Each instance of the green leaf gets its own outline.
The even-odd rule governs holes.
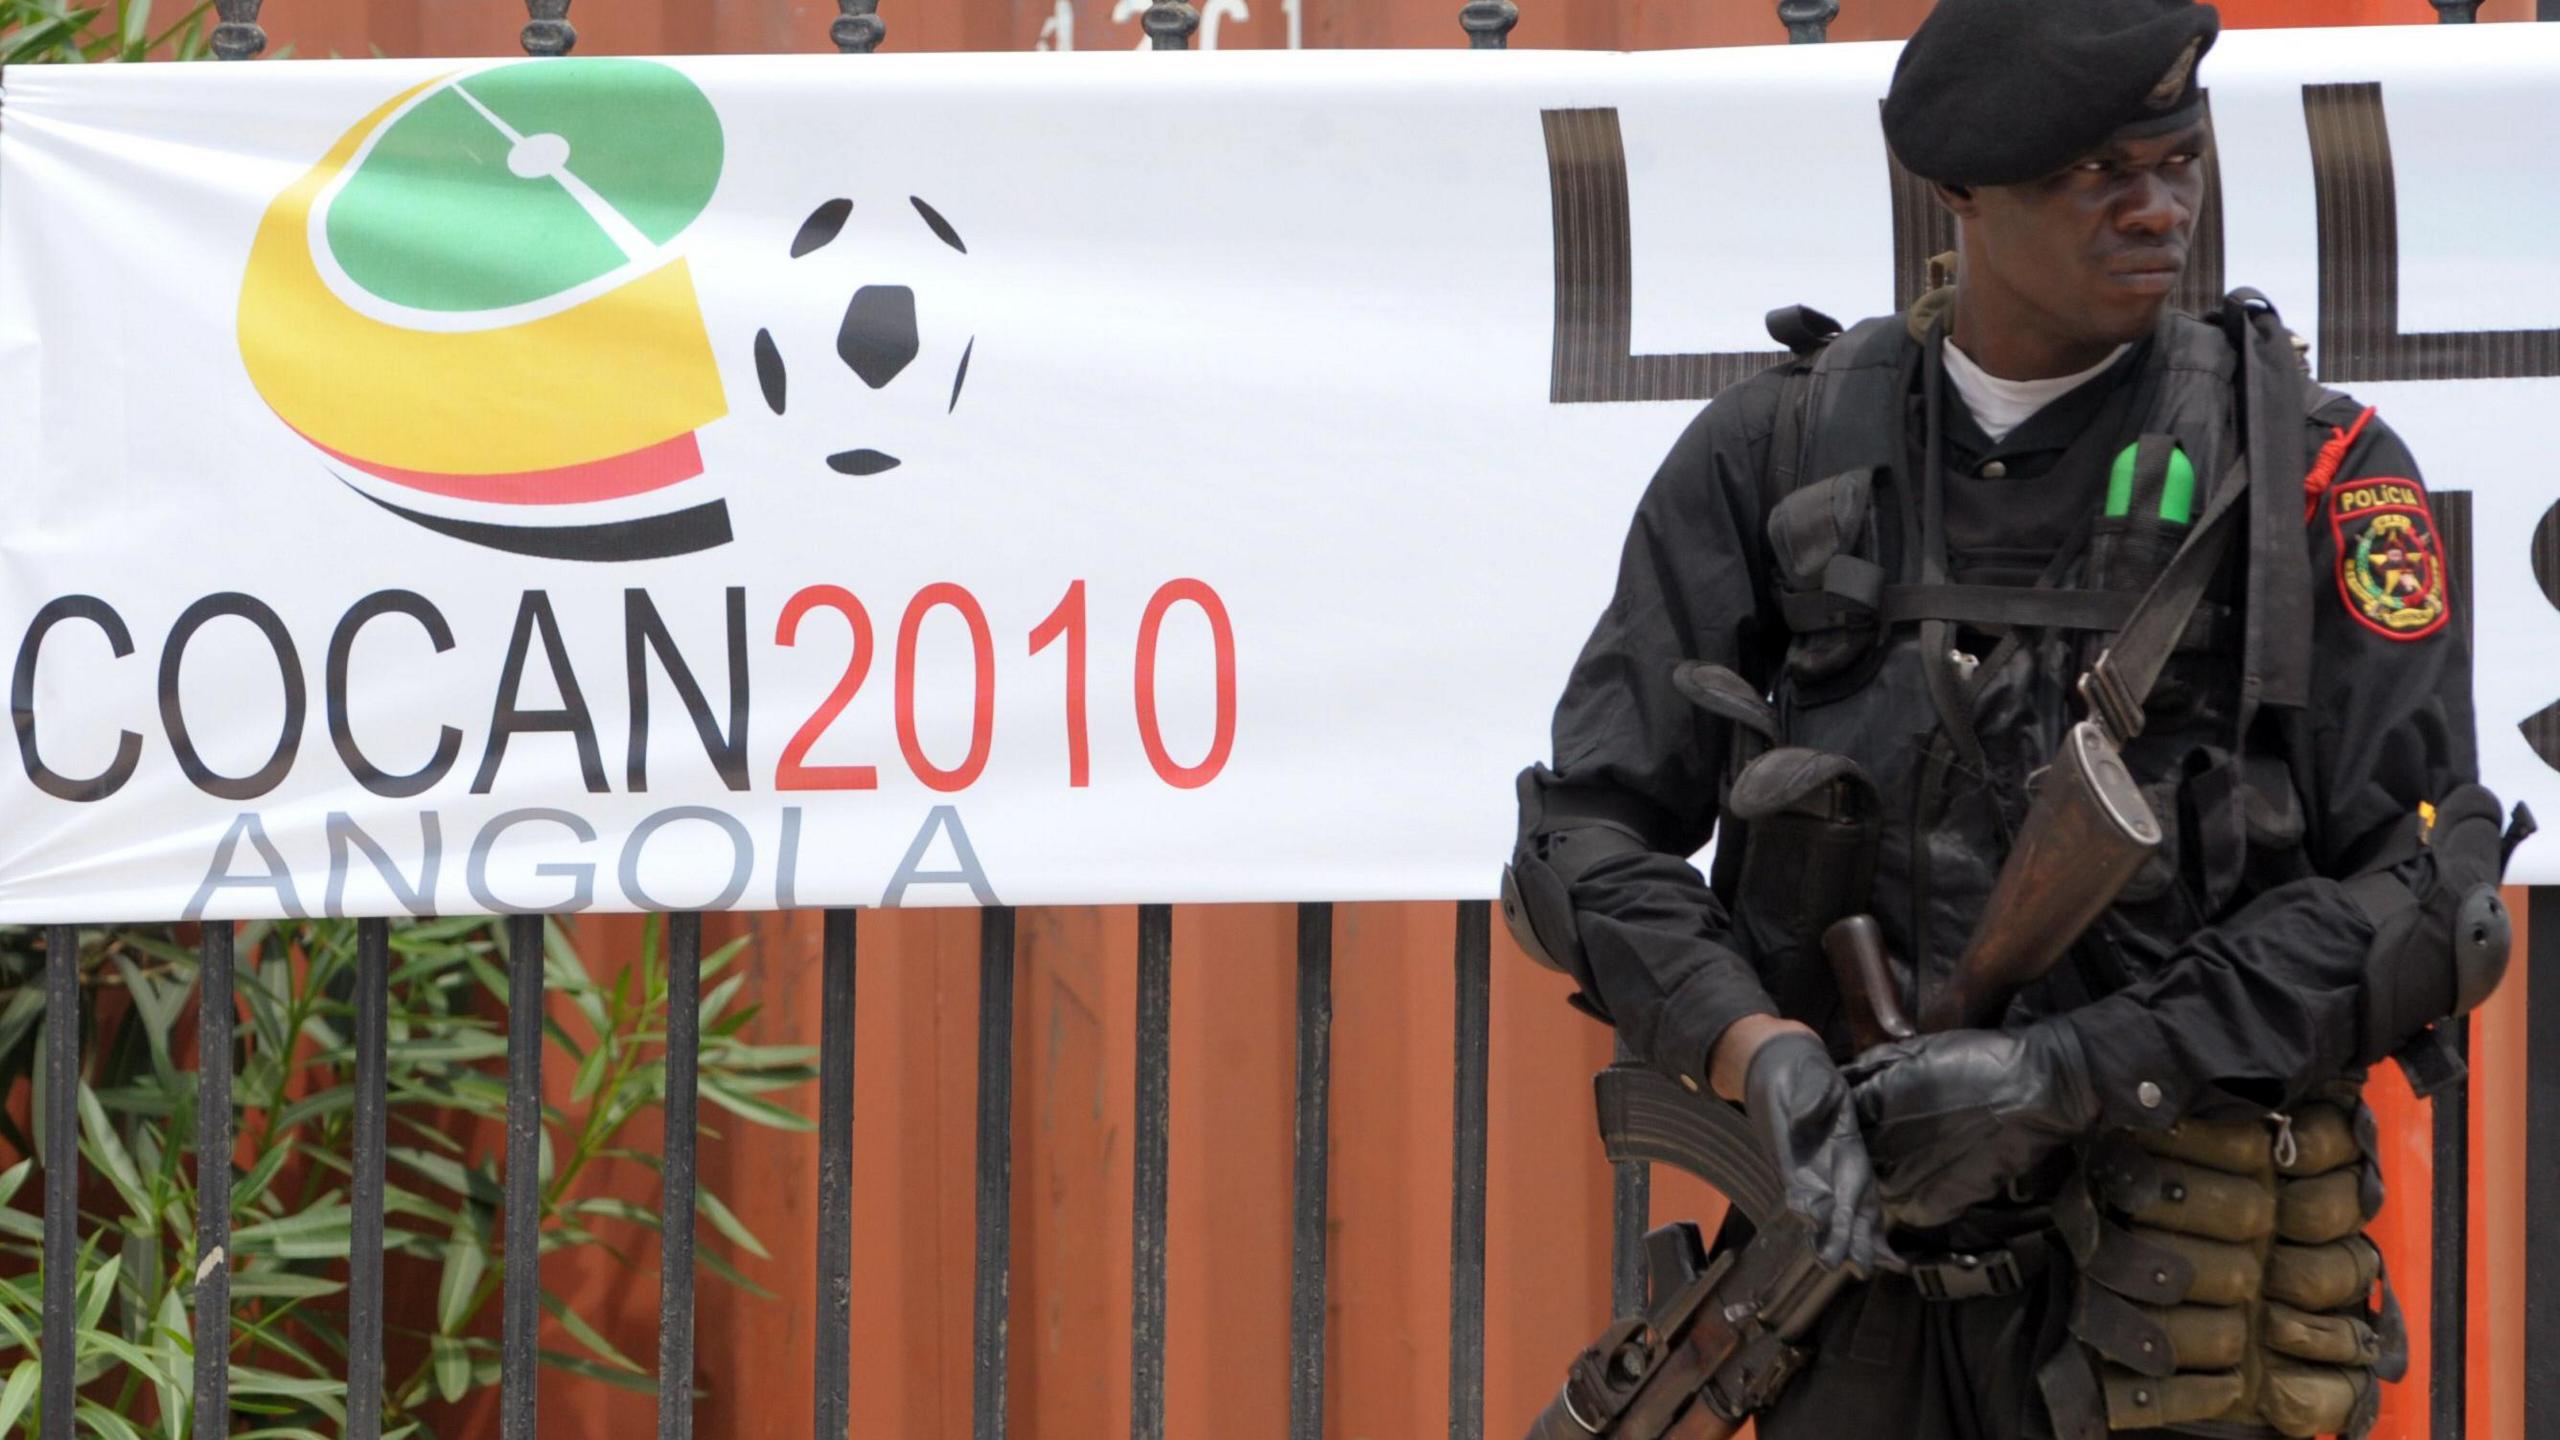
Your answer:
[[[643,1367],[625,1356],[588,1322],[555,1293],[546,1289],[541,1292],[540,1303],[570,1334],[607,1363],[632,1373],[645,1373]]]
[[[739,1289],[764,1299],[775,1299],[774,1293],[748,1278],[714,1250],[699,1250],[696,1260],[716,1275]]]
[[[438,1330],[446,1337],[455,1334],[469,1318],[470,1307],[487,1268],[488,1254],[484,1244],[477,1237],[458,1237],[446,1245],[438,1295]]]
[[[616,1048],[609,1035],[601,1039],[580,1065],[575,1078],[572,1093],[573,1102],[582,1104],[590,1101],[603,1079],[607,1065]]]
[[[4,1385],[0,1385],[0,1435],[6,1435],[31,1403],[37,1391],[41,1372],[41,1360],[31,1357],[20,1362]]]
[[[324,1277],[271,1267],[262,1268],[244,1273],[234,1273],[229,1290],[234,1299],[260,1297],[290,1299],[315,1299],[339,1293],[347,1288],[345,1283]]]
[[[234,1184],[232,1195],[232,1212],[235,1217],[250,1212],[264,1196],[270,1184],[295,1150],[295,1142],[291,1136],[286,1136],[278,1143],[267,1147],[257,1160]]]
[[[113,1295],[116,1281],[121,1269],[122,1255],[108,1256],[104,1263],[83,1283],[78,1324],[81,1329],[96,1329]]]
[[[700,1097],[743,1117],[772,1128],[793,1131],[814,1131],[816,1122],[781,1106],[737,1091],[726,1081],[703,1076],[700,1083]]]
[[[116,1188],[133,1211],[147,1215],[155,1209],[129,1153],[94,1091],[84,1083],[80,1086],[78,1103],[83,1137],[88,1142],[82,1148]]]
[[[443,1399],[449,1403],[461,1400],[471,1388],[472,1373],[469,1353],[461,1341],[450,1335],[441,1334],[430,1338],[431,1354],[437,1390]]]
[[[250,1371],[234,1368],[231,1379],[231,1391],[236,1395],[276,1395],[328,1402],[331,1409],[342,1403],[345,1382],[324,1377],[297,1377],[272,1372]]]
[[[21,1187],[32,1169],[34,1162],[34,1156],[29,1156],[0,1173],[0,1207],[5,1207]],[[5,1434],[6,1426],[0,1424],[0,1434]]]
[[[77,1413],[90,1429],[108,1440],[144,1440],[127,1420],[94,1401],[81,1401],[77,1407]]]
[[[154,1382],[165,1440],[186,1440],[187,1395],[177,1378],[189,1369],[192,1350],[191,1322],[176,1285],[170,1285],[163,1293],[152,1338],[154,1351],[160,1363]]]
[[[707,1189],[697,1187],[696,1198],[698,1210],[720,1234],[759,1259],[771,1259],[769,1252],[754,1235],[717,1196]]]
[[[328,1200],[283,1217],[238,1228],[233,1232],[232,1245],[235,1252],[263,1251],[282,1259],[344,1259],[350,1253],[352,1210],[342,1201]]]
[[[541,1360],[546,1364],[623,1389],[653,1395],[658,1388],[655,1377],[645,1372],[636,1374],[608,1367],[565,1353],[546,1349],[538,1352]]]

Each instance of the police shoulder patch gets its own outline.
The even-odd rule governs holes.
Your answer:
[[[2450,611],[2443,546],[2422,485],[2416,479],[2382,477],[2340,482],[2330,492],[2330,520],[2336,544],[2339,593],[2349,614],[2369,629],[2389,639],[2411,642],[2433,634],[2445,625]]]

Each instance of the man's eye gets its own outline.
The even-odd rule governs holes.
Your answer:
[[[2201,156],[2196,152],[2183,152],[2169,157],[2162,163],[2170,167],[2183,168],[2196,162]]]
[[[2079,162],[2072,167],[2077,172],[2094,174],[2103,173],[2110,168],[2108,161],[2101,159],[2090,159]]]

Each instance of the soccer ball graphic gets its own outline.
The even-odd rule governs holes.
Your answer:
[[[788,246],[788,293],[797,299],[786,317],[757,328],[752,347],[756,386],[766,411],[786,420],[812,467],[850,477],[870,477],[918,464],[932,455],[934,438],[963,399],[975,341],[964,235],[943,212],[919,195],[860,205],[842,196],[821,202],[799,225]]]

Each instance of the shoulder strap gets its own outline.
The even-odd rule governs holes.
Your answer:
[[[2225,302],[2225,315],[2235,323],[2242,355],[2241,394],[2246,466],[2261,478],[2249,508],[2252,556],[2247,571],[2240,729],[2264,704],[2298,709],[2308,703],[2311,619],[2308,559],[2289,489],[2308,469],[2304,416],[2313,400],[2292,345],[2271,304],[2258,291],[2235,290]]]

